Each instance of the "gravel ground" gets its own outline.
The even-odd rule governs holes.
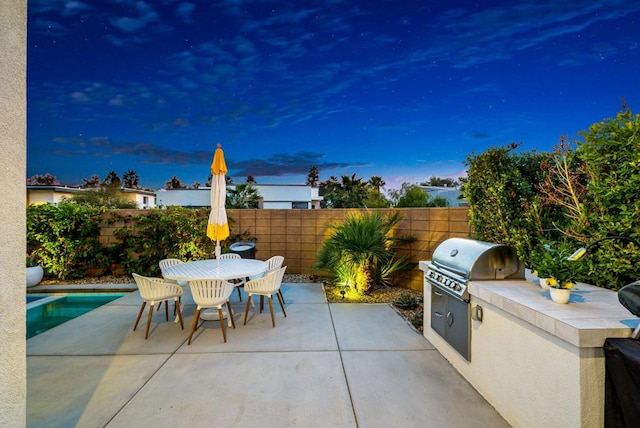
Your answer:
[[[325,284],[325,294],[329,302],[334,303],[389,303],[409,324],[419,331],[422,332],[422,322],[420,316],[423,310],[423,303],[422,292],[404,288],[391,286],[391,287],[384,286],[375,288],[367,295],[352,298],[347,295],[344,296],[340,293],[344,288]],[[131,283],[135,282],[130,275],[118,275],[116,276],[109,276],[89,277],[71,280],[64,280],[46,279],[41,282],[42,285],[69,284],[110,284]],[[323,282],[323,278],[311,275],[297,274],[285,274],[283,282],[288,283],[314,283]],[[400,307],[392,304],[399,298],[407,300],[415,300],[418,305],[412,308]]]

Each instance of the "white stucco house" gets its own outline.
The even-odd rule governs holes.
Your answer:
[[[323,198],[319,196],[319,189],[306,185],[272,184],[257,184],[253,186],[258,190],[261,199],[260,204],[260,208],[265,209],[315,209],[320,208],[320,203]],[[158,207],[169,206],[179,206],[197,208],[210,206],[210,187],[201,187],[197,189],[160,189],[156,194],[156,199]]]
[[[27,205],[34,205],[48,203],[59,203],[65,199],[69,199],[75,195],[82,192],[93,191],[90,189],[85,189],[76,187],[58,186],[54,185],[48,186],[41,186],[27,185]],[[139,209],[146,209],[156,207],[156,192],[137,189],[121,188],[120,192],[125,199],[135,202]]]

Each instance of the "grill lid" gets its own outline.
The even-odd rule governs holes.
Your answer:
[[[447,270],[467,280],[484,280],[512,278],[524,278],[524,271],[521,267],[515,250],[505,245],[462,238],[451,238],[446,240],[435,249],[431,262],[436,266],[442,269]]]

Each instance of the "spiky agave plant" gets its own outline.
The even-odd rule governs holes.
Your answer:
[[[409,264],[405,258],[396,258],[394,244],[399,241],[411,241],[411,238],[396,238],[392,236],[392,228],[403,218],[396,212],[387,216],[382,216],[377,212],[362,212],[348,215],[342,223],[331,226],[331,236],[325,241],[318,254],[315,268],[327,270],[336,283],[355,287],[359,293],[368,293],[373,283],[388,283],[388,279],[393,272],[406,268]]]

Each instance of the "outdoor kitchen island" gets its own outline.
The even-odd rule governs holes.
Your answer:
[[[470,321],[470,350],[468,359],[459,354],[447,341],[431,328],[431,284],[425,277],[424,286],[424,335],[439,351],[496,409],[514,427],[602,427],[604,423],[605,360],[603,346],[606,338],[628,338],[639,321],[619,303],[615,292],[585,284],[578,284],[572,292],[570,302],[565,305],[552,303],[548,290],[540,289],[536,278],[468,281]],[[420,261],[420,269],[427,273],[429,263]]]

